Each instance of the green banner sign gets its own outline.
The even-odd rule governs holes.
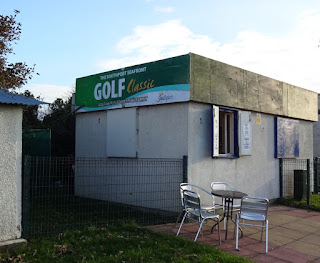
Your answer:
[[[188,54],[181,56],[139,65],[102,73],[76,79],[76,90],[75,101],[77,106],[81,107],[81,111],[99,110],[113,108],[128,107],[186,101],[190,100],[190,58]]]

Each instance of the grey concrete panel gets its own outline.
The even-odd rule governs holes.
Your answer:
[[[107,111],[95,111],[97,112],[82,113],[76,114],[76,132],[75,149],[77,157],[107,157]]]
[[[139,108],[138,150],[138,158],[182,158],[183,155],[187,155],[187,140],[188,110],[187,103],[174,103],[172,104],[148,106]]]
[[[197,55],[190,53],[190,62],[190,84],[191,82],[190,101],[202,102],[248,110],[271,114],[279,116],[284,116],[314,121],[318,121],[317,93],[301,88],[245,70]]]

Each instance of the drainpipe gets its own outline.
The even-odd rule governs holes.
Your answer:
[[[183,182],[186,183],[188,182],[188,157],[189,156],[185,155],[183,157]]]

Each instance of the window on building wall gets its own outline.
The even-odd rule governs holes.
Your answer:
[[[231,109],[214,106],[212,107],[213,117],[213,152],[212,157],[218,157],[235,158],[239,156],[238,139],[238,111]]]
[[[219,110],[219,153],[222,154],[234,154],[234,140],[235,142],[234,133],[234,112],[225,111],[223,110]]]

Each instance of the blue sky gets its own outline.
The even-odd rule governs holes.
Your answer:
[[[15,55],[10,57],[10,61],[23,61],[30,65],[36,64],[36,70],[40,75],[30,80],[23,90],[28,89],[36,95],[41,95],[45,101],[51,102],[58,97],[66,98],[75,84],[76,78],[101,72],[192,52],[295,85],[318,92],[320,92],[320,47],[318,47],[320,38],[320,0],[314,0],[224,0],[183,0],[116,0],[67,1],[13,0],[1,0],[1,15],[11,15],[15,8],[21,12],[16,19],[22,23],[22,32],[20,41],[14,47]]]

